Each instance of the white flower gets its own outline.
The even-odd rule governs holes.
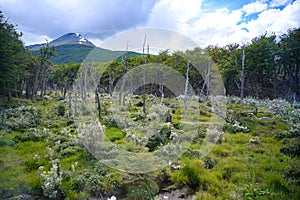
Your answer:
[[[109,200],[116,200],[118,199],[114,196],[111,196],[113,197],[106,199]]]

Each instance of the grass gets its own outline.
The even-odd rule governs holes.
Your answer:
[[[115,141],[123,139],[125,137],[125,133],[121,130],[119,128],[115,127],[106,126],[105,134],[108,139],[113,142],[115,142]]]
[[[140,175],[128,176],[99,165],[98,161],[85,149],[83,145],[70,138],[70,134],[76,138],[76,123],[71,123],[73,119],[68,116],[68,104],[54,98],[46,100],[25,101],[21,103],[31,104],[42,111],[42,123],[36,129],[41,130],[45,128],[50,131],[47,137],[33,137],[33,129],[18,130],[11,132],[4,130],[0,130],[0,198],[4,199],[23,194],[29,194],[37,198],[42,198],[43,192],[38,174],[40,166],[44,166],[45,171],[49,171],[51,159],[47,147],[60,149],[55,151],[52,159],[59,159],[61,168],[64,174],[61,189],[66,199],[85,199],[97,195],[101,192],[106,191],[108,197],[113,195],[130,198],[136,195],[147,195],[152,196],[157,194],[157,185],[174,189],[191,191],[199,199],[299,199],[300,195],[299,183],[300,165],[299,157],[291,156],[281,153],[281,149],[289,144],[290,140],[298,138],[290,138],[278,139],[274,137],[278,133],[284,133],[290,129],[290,125],[264,107],[259,107],[257,116],[250,113],[255,110],[253,106],[246,106],[236,103],[227,106],[230,111],[228,116],[236,119],[240,124],[249,128],[248,132],[230,131],[231,124],[227,123],[224,129],[224,140],[216,145],[205,158],[199,157],[199,152],[206,135],[207,124],[202,122],[210,122],[214,114],[205,109],[206,103],[197,104],[193,102],[192,106],[200,112],[196,115],[192,112],[184,119],[182,115],[183,111],[178,102],[172,98],[167,100],[175,107],[170,110],[172,117],[171,123],[176,130],[180,129],[184,131],[195,129],[195,137],[192,143],[183,141],[182,145],[189,150],[180,157],[175,163],[176,169],[166,165],[163,183],[158,184],[162,178],[159,172],[153,172],[151,180],[141,179],[139,184]],[[105,124],[105,137],[123,150],[136,153],[147,152],[147,148],[128,139],[124,130],[110,124]],[[129,115],[134,118],[141,109],[132,105]],[[189,124],[181,123],[185,120],[200,123],[194,127]],[[259,144],[252,144],[248,141],[254,138],[259,137]],[[110,99],[103,96],[102,103],[108,104]],[[64,106],[64,114],[59,112],[59,105]],[[21,101],[15,100],[13,106],[17,106]],[[136,123],[146,123],[146,119],[142,119]],[[6,103],[2,102],[0,107],[8,107]],[[133,105],[141,99],[132,100]],[[122,178],[117,180],[116,174]],[[210,161],[210,168],[206,165]],[[55,143],[60,140],[60,145]],[[114,184],[110,180],[115,180]]]

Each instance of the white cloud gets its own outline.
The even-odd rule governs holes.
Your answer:
[[[266,31],[281,34],[285,32],[289,28],[300,28],[300,0],[257,0],[234,10],[230,10],[226,7],[212,11],[211,9],[202,9],[202,4],[211,0],[144,0],[140,1],[124,0],[112,0],[108,1],[104,0],[64,0],[58,1],[46,0],[42,1],[36,0],[0,0],[1,9],[4,13],[5,17],[9,18],[11,23],[19,24],[19,28],[24,34],[23,38],[27,45],[38,42],[43,42],[47,39],[55,38],[63,34],[70,32],[79,32],[87,38],[93,41],[98,45],[102,43],[102,40],[116,33],[130,29],[148,27],[154,27],[173,30],[183,34],[199,43],[201,47],[217,44],[222,45],[237,42],[249,41],[253,38],[262,34]],[[253,13],[257,17],[249,20]]]
[[[11,23],[18,24],[27,30],[18,28],[25,33],[29,32],[28,36],[39,35],[47,35],[55,38],[60,36],[69,32],[76,32],[93,34],[97,34],[102,39],[115,33],[143,25],[148,22],[149,15],[156,0],[140,0],[138,1],[126,0],[62,0],[58,1],[48,0],[0,0],[1,9],[6,17],[9,18]]]
[[[177,29],[180,24],[185,23],[189,20],[191,20],[193,17],[198,16],[201,10],[201,6],[202,2],[201,0],[184,0],[186,1],[178,0],[161,0],[155,5],[151,12],[151,15],[148,21],[147,25],[151,27],[151,26],[168,28],[171,29]]]
[[[274,32],[278,34],[280,34],[286,31],[287,29],[292,28],[296,28],[300,27],[300,0],[299,0],[297,1],[296,1],[292,4],[286,6],[283,10],[277,9],[270,9],[263,12],[259,14],[257,19],[256,20],[252,20],[246,24],[245,25],[249,31],[250,32],[254,35],[258,36],[266,31],[270,32]]]
[[[272,0],[270,3],[270,7],[274,8],[273,7],[285,6],[291,3],[293,1],[291,0]]]
[[[242,11],[243,11],[247,14],[245,15],[249,15],[261,12],[267,9],[268,8],[268,4],[261,1],[256,1],[245,5],[242,7]]]
[[[214,11],[208,12],[203,11],[199,6],[192,6],[191,12],[182,6],[178,7],[175,13],[173,8],[171,10],[173,4],[168,0],[161,0],[154,8],[149,23],[152,26],[171,29],[186,35],[196,41],[201,47],[205,47],[208,45],[215,45],[217,44],[221,46],[233,43],[249,42],[252,39],[266,32],[274,32],[277,34],[281,34],[290,28],[296,28],[300,27],[300,0],[297,0],[287,6],[281,10],[280,9],[268,8],[268,4],[262,0],[247,4],[236,10],[230,10],[226,8],[218,9]],[[243,17],[257,13],[257,18],[250,20]],[[182,13],[188,13],[187,17],[182,17]],[[284,3],[282,0],[280,4]]]

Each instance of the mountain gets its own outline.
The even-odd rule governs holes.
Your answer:
[[[88,60],[92,60],[95,62],[106,62],[114,60],[121,60],[122,56],[130,57],[134,57],[142,55],[135,52],[117,51],[113,51],[97,47],[91,42],[77,33],[68,33],[48,43],[51,46],[56,46],[56,56],[50,58],[53,64],[64,64],[72,62],[78,63],[82,62],[86,57]],[[46,45],[45,43],[43,44],[35,44],[26,47],[30,50],[35,54],[38,54],[40,47]]]
[[[95,47],[79,44],[68,44],[64,45],[61,45],[56,47],[56,52],[57,56],[51,57],[50,60],[51,60],[53,64],[64,64],[72,62],[79,63],[83,62],[84,59],[87,58],[87,60],[97,62],[106,62],[114,60],[118,60],[121,61],[122,56],[131,57],[136,57],[142,55],[140,54],[135,52],[117,51],[113,51],[97,47]],[[33,52],[38,54],[38,51]]]
[[[57,46],[71,44],[78,44],[88,46],[95,47],[95,45],[87,39],[82,36],[81,34],[77,33],[68,33],[54,40],[49,43],[50,46]],[[27,46],[28,49],[33,51],[38,50],[41,46],[45,46],[46,44],[47,43],[44,43],[40,44],[36,44]]]

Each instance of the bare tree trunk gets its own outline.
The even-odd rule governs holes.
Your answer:
[[[90,69],[90,73],[93,80],[94,84],[95,97],[97,102],[98,116],[100,118],[102,118],[102,113],[101,104],[99,92],[100,88],[100,77],[99,80],[99,84],[97,84],[96,79],[94,75],[95,74],[94,69],[94,63],[93,63]]]
[[[146,62],[144,56],[144,52],[146,40],[146,34],[145,36],[143,46],[143,65],[142,69],[143,73],[143,113],[146,114],[146,104],[145,106],[146,102],[146,98],[145,93],[146,92],[145,89],[146,91],[145,86],[146,85],[145,78],[145,71],[144,67],[145,69],[145,64]]]
[[[87,74],[86,70],[87,66],[86,67],[87,63],[85,61],[84,64],[83,73],[83,77],[84,81],[83,79],[84,84],[83,89],[83,99],[85,103],[86,105],[87,103]]]
[[[95,97],[97,102],[98,116],[100,118],[102,118],[102,114],[101,103],[99,93],[99,84],[95,90]]]
[[[159,90],[161,93],[161,99],[160,104],[161,106],[164,98],[164,86],[162,85],[159,86]]]
[[[187,66],[186,77],[185,87],[184,96],[184,113],[186,116],[187,104],[187,94],[188,90],[189,76],[189,67],[190,63],[188,62]]]
[[[210,88],[210,81],[211,65],[211,61],[209,60],[207,68],[205,74],[204,82],[201,90],[199,96],[199,101],[201,100],[201,96],[203,96],[205,85],[206,87],[206,101],[208,101],[208,99]]]
[[[126,62],[124,58],[122,58],[124,66],[123,64],[123,73],[124,73],[121,87],[119,93],[119,105],[121,105],[121,102],[124,107],[125,103],[125,91],[126,75],[126,70],[127,72],[126,66]],[[123,92],[123,96],[122,98],[122,94]]]
[[[33,98],[36,94],[38,89],[38,81],[41,68],[41,64],[42,66],[41,62],[37,67],[34,74],[34,81],[32,89],[31,98],[32,100]]]
[[[70,115],[73,116],[73,111],[72,98],[72,89],[70,89],[69,92],[69,105]]]
[[[244,90],[245,76],[244,72],[245,68],[245,47],[243,44],[242,51],[242,69],[240,75],[241,86],[240,87],[240,97],[243,101],[244,97]]]
[[[210,85],[211,87],[210,82],[211,67],[211,63],[210,59],[208,63],[207,74],[207,84],[206,99],[207,103],[209,99],[208,98],[210,94]]]
[[[73,84],[74,98],[74,116],[77,116],[77,97],[76,86],[75,88]]]
[[[108,79],[109,77],[109,93],[110,97],[112,97],[113,87],[114,81],[114,77],[112,73],[112,69],[110,69],[109,75]]]
[[[125,86],[126,80],[126,71],[123,78],[123,103],[122,101],[123,107],[125,105],[126,91],[126,84]]]
[[[132,79],[132,73],[130,76],[130,95],[133,95],[133,86],[132,88],[133,84]]]

